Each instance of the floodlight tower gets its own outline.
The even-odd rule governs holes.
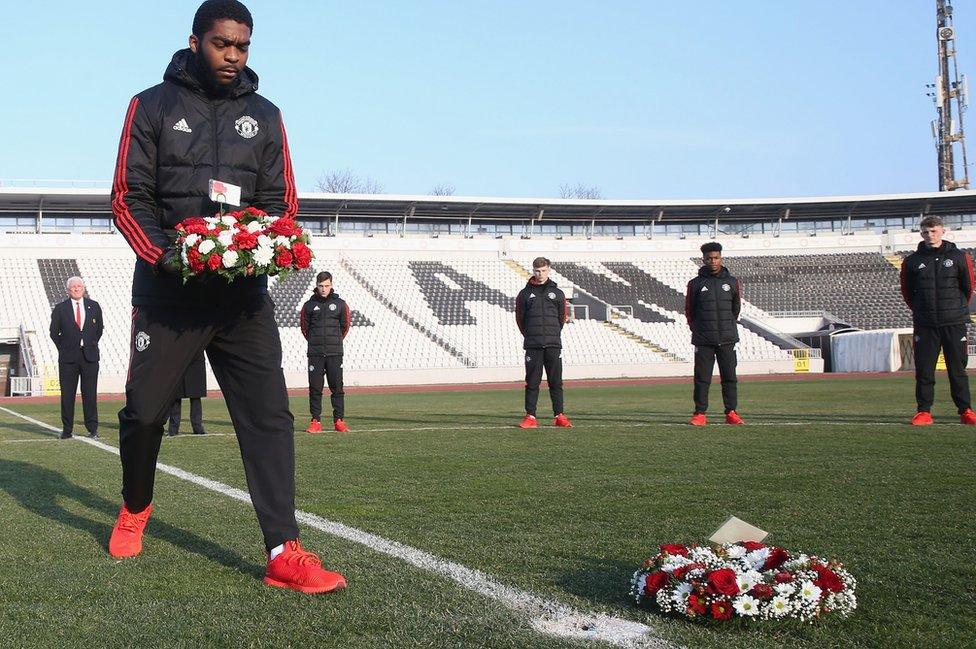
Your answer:
[[[938,116],[932,125],[938,156],[939,191],[948,191],[959,189],[968,189],[968,168],[963,127],[963,113],[968,104],[968,90],[965,76],[960,80],[956,58],[956,34],[952,19],[953,9],[950,0],[936,0],[937,16],[937,35],[939,63],[939,72],[934,84],[928,86],[934,90],[929,95],[933,97]],[[962,158],[961,178],[956,179],[955,148],[956,142]]]

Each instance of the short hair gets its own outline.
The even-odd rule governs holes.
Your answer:
[[[711,252],[722,252],[722,246],[719,242],[711,241],[713,242],[708,242],[702,245],[700,249],[703,255],[707,254]]]
[[[548,258],[539,256],[532,261],[532,266],[534,269],[549,266],[551,266],[551,262]]]
[[[944,223],[942,219],[938,216],[927,216],[921,220],[919,228],[944,227]]]
[[[84,287],[84,279],[79,276],[73,276],[69,278],[68,278],[66,282],[66,288],[70,288],[71,283],[75,281],[81,282],[81,283]]]
[[[322,271],[317,274],[316,279],[316,284],[326,280],[332,281],[333,277],[331,273],[327,271]]]
[[[253,32],[253,20],[251,14],[245,5],[237,0],[207,0],[200,5],[195,14],[192,25],[192,33],[199,39],[212,28],[215,21],[227,19],[244,24]]]

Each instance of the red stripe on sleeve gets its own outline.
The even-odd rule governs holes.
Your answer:
[[[345,319],[343,334],[343,338],[345,338],[349,331],[351,327],[351,311],[350,307],[346,304],[344,321]]]
[[[125,201],[125,196],[128,191],[126,175],[126,167],[131,141],[131,128],[139,101],[135,96],[130,103],[120,140],[116,171],[113,188],[116,193],[112,205],[113,212],[116,217],[119,228],[138,256],[149,263],[154,264],[162,254],[162,250],[152,244],[148,237],[133,217],[128,206]]]
[[[307,339],[308,337],[308,327],[306,317],[306,310],[304,305],[300,312],[300,327],[303,337]]]
[[[692,301],[692,283],[694,280],[688,282],[686,289],[685,310],[685,314],[687,322],[689,327],[691,326],[692,316],[691,299]]]
[[[562,321],[564,325],[568,320],[568,300],[564,297],[563,306],[563,310]]]
[[[976,288],[976,275],[974,275],[974,270],[973,261],[971,256],[968,252],[964,254],[966,262],[969,280],[969,289],[967,297],[967,301],[971,301],[974,293],[974,288]]]
[[[284,163],[284,172],[285,190],[284,199],[286,206],[285,212],[282,216],[286,218],[292,218],[296,216],[298,211],[297,191],[296,189],[288,142],[283,120],[280,120],[280,126],[282,138],[282,155]]]
[[[908,292],[906,266],[904,259],[900,269],[900,290],[904,301],[909,308],[912,308],[912,304],[911,297]]]

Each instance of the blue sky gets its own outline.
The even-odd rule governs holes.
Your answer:
[[[935,113],[924,86],[937,74],[932,0],[791,0],[608,1],[316,2],[254,0],[248,3],[256,22],[249,64],[261,77],[261,92],[283,109],[299,188],[309,192],[323,170],[346,168],[376,179],[387,193],[425,193],[437,184],[453,184],[458,195],[529,197],[556,196],[563,183],[598,187],[605,198],[763,197],[935,191],[935,154],[929,124]],[[48,178],[110,180],[123,116],[129,97],[158,82],[174,50],[184,48],[197,2],[138,3],[96,0],[88,3],[54,1],[7,3],[0,29],[4,92],[0,107],[0,179]],[[955,15],[961,71],[976,75],[976,7],[959,1]],[[976,157],[976,123],[970,135]]]

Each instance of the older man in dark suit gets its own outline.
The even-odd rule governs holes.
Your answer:
[[[61,407],[62,429],[59,439],[68,439],[72,437],[76,393],[80,376],[85,426],[90,438],[98,440],[97,392],[97,378],[100,358],[98,344],[103,332],[102,312],[98,302],[84,297],[85,285],[82,278],[75,276],[67,280],[68,299],[55,305],[51,316],[50,335],[59,351],[59,374],[61,393]]]

